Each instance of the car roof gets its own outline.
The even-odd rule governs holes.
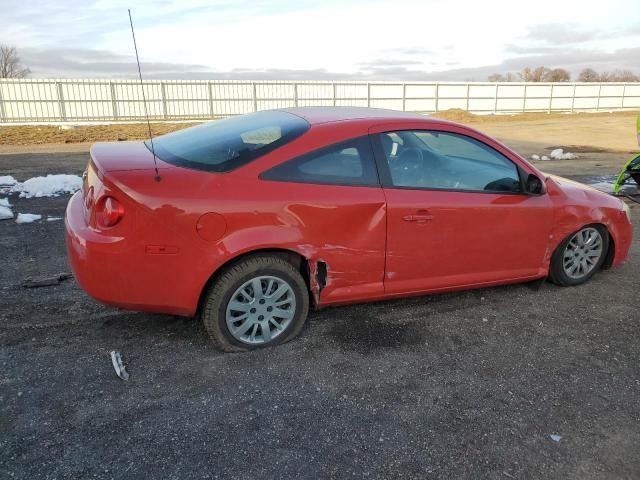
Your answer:
[[[372,120],[372,123],[381,123],[400,120],[409,121],[428,121],[432,123],[451,123],[427,116],[414,113],[386,109],[362,107],[335,106],[333,107],[298,107],[281,109],[283,111],[288,112],[304,119],[312,125],[333,122],[351,121],[367,119],[365,120]]]

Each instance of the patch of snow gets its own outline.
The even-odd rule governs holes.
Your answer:
[[[534,155],[531,155],[531,159],[534,160],[540,160],[540,156],[536,154],[532,154]]]
[[[553,441],[558,442],[562,439],[562,436],[554,434],[550,435],[550,437]]]
[[[9,203],[9,199],[7,198],[3,198],[5,199],[0,199],[0,206],[9,207],[13,206]]]
[[[51,222],[56,221],[63,220],[63,217],[59,217],[49,216],[46,220],[47,222]]]
[[[74,193],[82,187],[82,181],[81,177],[74,175],[58,174],[54,175],[50,174],[45,177],[34,177],[29,179],[22,183],[19,183],[12,187],[11,192],[14,193],[20,192],[20,198],[45,197],[51,197],[66,193]]]
[[[573,153],[569,152],[564,152],[563,148],[557,148],[559,149],[554,149],[550,154],[550,158],[557,160],[566,160],[573,159],[578,158],[576,157],[578,156]]]
[[[547,156],[547,155],[543,155],[541,158],[542,161],[547,161],[551,159]]]
[[[17,218],[16,219],[16,223],[20,224],[33,223],[33,222],[41,220],[42,216],[37,214],[33,214],[25,213],[27,214],[19,213]]]
[[[16,179],[14,177],[10,176],[0,176],[0,186],[13,186],[17,184],[18,183]]]
[[[13,214],[12,210],[8,206],[0,205],[0,220],[13,219]]]

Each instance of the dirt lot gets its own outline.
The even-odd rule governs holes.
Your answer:
[[[628,263],[598,275],[585,286],[566,288],[537,283],[322,310],[312,314],[299,339],[281,347],[245,354],[224,355],[210,348],[201,324],[191,319],[111,310],[89,299],[72,281],[37,289],[22,288],[23,280],[67,271],[61,221],[21,225],[5,220],[0,228],[0,478],[417,478],[511,479],[515,478],[640,479],[640,335],[639,328],[640,242],[636,237]],[[591,152],[595,138],[584,146],[569,136],[556,139],[534,135],[529,154],[544,147],[574,145],[584,147],[579,161],[541,162],[546,170],[575,175],[584,174],[612,175],[633,144],[621,140],[616,152]],[[20,180],[46,173],[81,173],[88,157],[80,152],[0,155],[0,175],[11,174]],[[62,216],[68,197],[49,199],[18,199],[13,195],[14,211]],[[113,349],[121,351],[132,378],[126,383],[115,376],[108,353]],[[515,146],[521,136],[512,124],[496,123],[479,129],[503,129],[506,141]],[[632,208],[636,232],[640,224],[640,208]],[[633,124],[625,118],[625,130],[633,140]]]

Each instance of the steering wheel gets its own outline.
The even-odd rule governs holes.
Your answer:
[[[413,147],[408,147],[403,149],[395,161],[392,169],[394,173],[394,180],[406,186],[419,185],[421,180],[424,175],[424,160],[423,153],[419,148]]]

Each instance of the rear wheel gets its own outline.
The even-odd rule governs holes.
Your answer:
[[[562,286],[569,286],[581,284],[590,279],[603,265],[609,246],[609,235],[604,227],[597,225],[592,225],[585,227],[566,238],[559,246],[554,253],[551,260],[550,271],[551,280],[555,283]]]
[[[300,273],[292,264],[276,256],[255,256],[244,259],[223,273],[212,286],[206,296],[202,312],[203,321],[209,335],[217,348],[229,352],[244,351],[283,343],[293,338],[300,332],[308,314],[309,299],[305,282]]]

